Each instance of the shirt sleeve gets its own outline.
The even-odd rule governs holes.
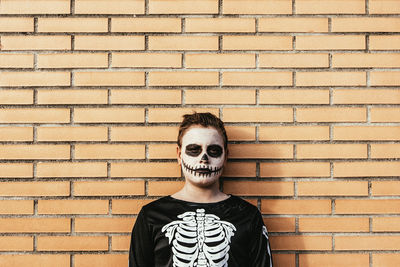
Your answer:
[[[151,231],[150,231],[148,223],[146,219],[145,213],[143,208],[139,213],[132,231],[129,255],[129,267],[154,267],[154,249]]]
[[[265,227],[261,214],[257,209],[257,213],[253,221],[253,235],[250,252],[250,258],[252,261],[252,267],[273,267],[271,250],[266,225]]]

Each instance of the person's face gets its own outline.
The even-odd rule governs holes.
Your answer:
[[[203,187],[208,186],[217,182],[222,173],[223,168],[226,158],[226,152],[224,146],[223,136],[214,128],[207,128],[196,125],[189,128],[182,137],[182,146],[180,150],[178,147],[178,161],[182,168],[182,170],[187,182]]]

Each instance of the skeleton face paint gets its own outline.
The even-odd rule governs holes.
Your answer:
[[[199,126],[193,126],[187,130],[182,139],[181,158],[180,157],[183,172],[186,179],[192,182],[198,182],[203,183],[207,180],[207,183],[217,181],[222,172],[225,159],[226,152],[225,152],[223,139],[220,133],[215,128],[206,128]]]

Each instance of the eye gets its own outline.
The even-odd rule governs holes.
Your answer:
[[[198,145],[194,144],[190,144],[188,145],[187,145],[185,149],[185,153],[189,156],[196,157],[201,154],[202,150],[202,147]]]
[[[208,155],[212,157],[215,157],[216,158],[221,156],[223,151],[222,147],[218,145],[210,145],[209,147],[208,145],[207,151]]]

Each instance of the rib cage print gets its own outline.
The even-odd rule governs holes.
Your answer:
[[[231,238],[236,230],[234,225],[225,221],[221,221],[218,216],[211,214],[206,214],[204,209],[198,209],[195,211],[186,212],[177,216],[180,219],[167,224],[162,228],[162,232],[165,232],[165,236],[169,239],[169,245],[172,241],[173,263],[173,267],[224,267],[228,266],[229,253]]]

